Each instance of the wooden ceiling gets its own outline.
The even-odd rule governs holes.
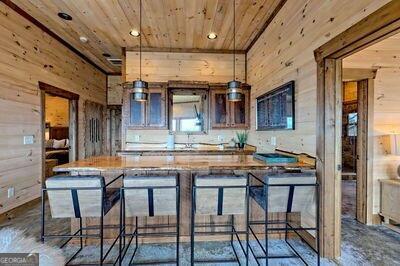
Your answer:
[[[131,29],[139,29],[139,0],[11,0],[12,2],[83,54],[106,72],[119,72],[120,68],[109,63],[102,54],[107,53],[114,58],[121,58],[121,47],[129,47],[133,48],[139,46],[139,38],[132,37],[129,33]],[[142,0],[143,7],[142,34],[143,47],[154,49],[192,49],[221,50],[225,51],[233,49],[233,0]],[[247,50],[283,5],[286,0],[236,0],[236,50]],[[65,12],[73,17],[73,21],[66,21],[59,18],[57,12]],[[214,40],[209,40],[206,35],[211,32],[215,32],[219,36]],[[86,36],[89,40],[86,44],[79,41],[79,36]]]

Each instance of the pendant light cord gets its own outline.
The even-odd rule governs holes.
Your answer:
[[[142,33],[143,35],[142,30],[142,0],[140,0],[140,12],[139,10],[140,14],[140,34],[139,38],[140,44],[139,48],[140,54],[140,71],[139,69],[140,73],[140,80],[142,80],[142,75],[141,77],[142,73],[141,74],[142,70]]]
[[[236,45],[235,40],[236,30],[235,26],[236,18],[235,20],[236,15],[235,8],[235,4],[236,0],[233,0],[233,79],[235,82],[236,78],[236,70],[235,66],[236,62],[235,63],[236,57],[235,51]]]

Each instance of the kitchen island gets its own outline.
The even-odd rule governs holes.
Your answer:
[[[54,171],[60,173],[68,173],[72,175],[101,175],[105,177],[107,181],[121,174],[130,175],[156,173],[165,175],[170,174],[179,173],[180,179],[181,206],[180,211],[181,215],[180,230],[183,242],[189,240],[190,226],[191,186],[191,176],[194,174],[219,174],[223,173],[236,174],[246,174],[249,172],[261,177],[268,171],[274,169],[310,169],[315,166],[305,162],[268,164],[260,160],[255,159],[250,155],[186,155],[164,156],[144,156],[125,155],[121,156],[99,156],[73,162],[55,167]],[[147,217],[139,219],[139,223],[144,225],[159,224],[173,224],[176,217],[160,217]],[[107,215],[105,219],[105,224],[114,225],[118,225],[119,221],[119,205],[116,205]],[[207,222],[220,223],[226,221],[227,217],[209,216],[198,217],[200,222]],[[257,210],[256,204],[251,203],[252,215],[262,217],[262,210]],[[110,239],[117,234],[117,231],[109,230],[105,237]],[[244,217],[238,217],[235,221],[239,229],[244,220]],[[99,223],[94,219],[86,219],[86,225],[91,225]],[[145,240],[155,242],[168,241],[168,239],[158,239],[152,238]],[[71,231],[76,231],[77,222],[73,218]],[[225,236],[216,235],[215,240],[225,240]],[[121,186],[121,183],[115,183],[116,187]],[[211,239],[208,235],[207,239]]]

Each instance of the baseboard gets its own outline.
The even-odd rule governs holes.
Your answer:
[[[0,214],[0,223],[2,223],[11,219],[19,214],[23,213],[25,211],[29,208],[29,209],[38,204],[41,200],[41,198],[39,197],[25,203],[19,206]]]

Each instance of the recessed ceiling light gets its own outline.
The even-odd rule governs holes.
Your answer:
[[[217,38],[217,34],[213,32],[212,32],[208,34],[207,37],[207,38],[212,40]]]
[[[69,20],[68,21],[72,20],[72,17],[68,14],[63,12],[59,12],[58,15],[59,17],[65,20]]]
[[[111,55],[107,53],[106,53],[101,54],[105,57],[111,57]]]
[[[133,28],[130,32],[130,35],[135,36],[133,37],[137,37],[140,36],[140,32],[134,29]]]
[[[82,43],[87,43],[88,42],[88,38],[84,36],[80,36],[80,38],[79,38]]]

